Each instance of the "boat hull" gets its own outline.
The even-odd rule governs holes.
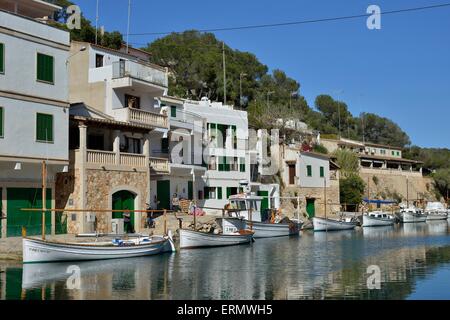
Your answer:
[[[447,220],[448,218],[448,214],[441,214],[429,213],[426,218],[426,221],[434,221]]]
[[[131,246],[116,246],[110,245],[101,246],[93,244],[59,243],[29,238],[23,238],[23,263],[38,263],[51,262],[74,261],[105,260],[103,259],[119,259],[144,256],[153,255],[162,253],[175,251],[175,246],[171,237],[152,237],[152,241],[148,243]]]
[[[363,222],[362,226],[365,227],[371,227],[386,226],[390,226],[394,225],[395,219],[393,219],[379,218],[366,215],[363,215]]]
[[[426,222],[427,218],[427,216],[422,214],[418,214],[409,212],[403,212],[401,215],[401,219],[403,223],[417,223]]]
[[[179,229],[180,241],[180,249],[211,247],[228,246],[244,244],[252,242],[253,237],[253,233],[243,234],[244,235],[222,234],[217,235],[215,234],[205,233],[191,230]]]
[[[333,220],[329,219],[313,217],[314,232],[329,231],[351,230],[356,227],[356,223]]]
[[[283,224],[267,223],[251,221],[241,219],[233,218],[222,218],[222,227],[225,234],[229,233],[233,233],[239,230],[248,229],[254,231],[254,238],[269,238],[276,237],[295,236],[299,236],[302,223],[298,223],[292,222],[288,224]]]

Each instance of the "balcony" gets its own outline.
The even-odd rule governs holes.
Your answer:
[[[116,153],[111,151],[93,150],[87,150],[86,160],[86,164],[89,169],[99,169],[103,167],[106,169],[113,169],[123,171],[137,171],[142,172],[146,171],[149,166],[152,174],[169,174],[170,172],[168,159],[164,158],[147,157],[147,155],[126,153]],[[79,164],[82,160],[80,150],[74,150],[75,162]]]
[[[131,61],[119,61],[113,63],[113,79],[123,79],[127,78],[132,79],[143,81],[149,84],[154,85],[161,87],[168,88],[168,79],[167,74],[165,68],[160,67],[155,65],[139,63]],[[133,85],[129,83],[128,84],[118,85],[123,87],[123,85],[128,86]]]
[[[127,121],[129,122],[141,124],[154,126],[160,128],[168,129],[169,127],[168,116],[160,114],[133,108],[127,108]]]

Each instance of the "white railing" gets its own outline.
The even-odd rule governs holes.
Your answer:
[[[169,163],[168,159],[162,158],[158,158],[150,157],[149,161],[150,163],[150,168],[154,171],[162,173],[169,173]]]
[[[135,167],[146,167],[146,155],[136,154],[124,153],[120,153],[120,165],[124,166]]]
[[[133,122],[150,125],[163,128],[168,128],[168,119],[166,115],[159,114],[132,108],[128,108],[128,121]]]
[[[402,170],[398,169],[385,169],[377,168],[361,167],[360,172],[365,173],[371,174],[390,175],[412,176],[421,177],[422,173],[419,171]]]
[[[116,154],[114,152],[106,151],[100,151],[88,150],[87,153],[87,162],[89,163],[104,164],[114,164],[115,162],[115,158]]]
[[[168,78],[167,74],[162,67],[153,66],[149,64],[138,63],[131,61],[118,61],[113,63],[113,79],[115,79],[127,77],[131,77],[161,86],[168,87]]]

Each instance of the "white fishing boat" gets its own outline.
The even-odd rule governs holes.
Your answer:
[[[415,207],[404,207],[406,208],[401,208],[399,216],[400,216],[400,220],[404,223],[415,223],[426,222],[427,218],[427,215],[421,210]]]
[[[183,229],[179,229],[180,243],[180,249],[195,248],[213,247],[226,246],[237,245],[251,243],[253,239],[254,232],[249,230],[241,230],[235,233],[225,234],[220,234],[208,233],[191,230]]]
[[[448,211],[441,202],[429,202],[425,208],[425,212],[427,216],[427,221],[442,220],[447,220],[448,218]]]
[[[365,227],[391,226],[394,225],[395,221],[395,217],[394,216],[381,211],[374,211],[363,215],[363,222],[362,226]]]
[[[354,229],[356,227],[357,223],[351,219],[346,219],[336,220],[327,218],[323,218],[315,217],[313,219],[314,231],[331,231],[350,230]]]
[[[145,256],[175,251],[175,246],[170,231],[168,236],[154,236],[125,240],[115,239],[110,241],[83,243],[75,243],[48,241],[34,238],[23,238],[23,263],[61,262],[62,261],[81,261],[111,259],[127,258]]]
[[[299,236],[303,222],[299,220],[292,220],[287,218],[282,219],[278,216],[270,216],[266,212],[262,212],[261,205],[263,197],[257,196],[250,193],[245,193],[229,197],[229,211],[230,217],[226,217],[217,220],[221,222],[222,229],[224,234],[234,233],[238,231],[238,230],[247,229],[254,231],[254,238],[265,238],[289,236]]]

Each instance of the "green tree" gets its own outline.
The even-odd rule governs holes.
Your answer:
[[[450,169],[446,168],[448,169],[440,169],[436,171],[433,175],[434,183],[435,187],[442,197],[443,196],[446,200],[447,203],[449,201],[448,197],[450,194]]]
[[[346,205],[347,209],[351,211],[356,211],[362,202],[365,189],[365,184],[361,177],[357,174],[351,174],[340,180],[340,200],[341,204]]]
[[[358,155],[354,152],[347,150],[337,149],[333,154],[333,155],[336,159],[337,164],[340,166],[341,174],[343,176],[350,176],[358,173],[359,171],[359,160]]]

